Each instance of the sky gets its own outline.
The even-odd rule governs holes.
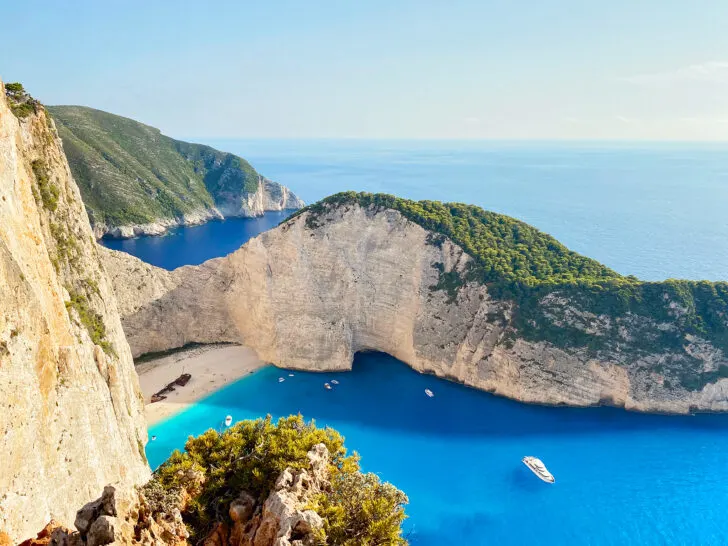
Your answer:
[[[120,1],[0,1],[1,79],[20,82],[45,104],[82,104],[137,119],[177,138],[282,138],[463,139],[728,140],[728,0],[354,0]]]

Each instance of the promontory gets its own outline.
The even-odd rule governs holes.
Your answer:
[[[119,300],[124,330],[134,355],[197,343],[236,342],[255,348],[261,358],[279,366],[310,370],[348,370],[357,351],[383,351],[405,362],[412,368],[525,402],[570,406],[612,405],[638,411],[680,413],[728,410],[728,283],[681,281],[645,282],[618,274],[597,262],[567,249],[553,238],[520,221],[469,205],[410,201],[386,195],[349,193],[338,194],[304,209],[274,229],[255,238],[229,256],[169,272],[150,266],[128,255],[107,250],[102,252]]]

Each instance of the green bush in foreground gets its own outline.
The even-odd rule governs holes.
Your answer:
[[[210,430],[196,438],[189,437],[184,452],[177,451],[156,471],[153,479],[167,491],[192,490],[192,498],[187,507],[184,518],[196,540],[203,538],[216,521],[226,521],[229,503],[244,491],[254,496],[260,504],[264,502],[282,471],[287,468],[304,469],[309,467],[307,454],[315,444],[323,443],[331,454],[330,483],[327,489],[311,500],[311,505],[325,521],[319,538],[320,544],[343,545],[401,545],[407,543],[401,536],[401,525],[405,517],[404,506],[408,501],[406,495],[390,484],[381,482],[376,475],[360,473],[357,454],[347,456],[342,436],[333,429],[316,427],[314,422],[306,423],[299,415],[282,418],[275,424],[270,418],[239,422],[223,433]],[[190,470],[204,474],[204,482],[200,487],[186,482]]]

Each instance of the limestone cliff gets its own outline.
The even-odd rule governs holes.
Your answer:
[[[494,297],[488,285],[467,278],[474,259],[448,238],[436,236],[396,210],[350,204],[329,207],[316,214],[309,210],[254,239],[229,256],[169,272],[149,266],[128,255],[106,250],[102,252],[121,304],[122,322],[134,355],[159,351],[193,342],[239,341],[255,349],[261,358],[283,367],[322,371],[349,369],[356,351],[383,351],[409,364],[412,368],[525,402],[581,406],[611,404],[635,410],[682,413],[695,410],[728,411],[728,382],[722,375],[728,360],[721,348],[702,338],[686,335],[680,347],[655,344],[647,350],[637,349],[638,342],[658,338],[662,332],[676,330],[678,326],[631,312],[615,318],[592,313],[573,298],[554,292],[540,298],[539,311],[551,338],[535,339],[517,319],[524,314],[513,299]],[[686,386],[675,378],[678,369],[683,378],[703,380],[697,387]],[[443,287],[443,281],[456,276],[460,284],[455,292]],[[557,342],[559,331],[579,342],[568,345]],[[595,351],[593,342],[613,335]],[[665,306],[676,308],[665,293]]]
[[[7,95],[0,81],[0,462],[0,527],[17,542],[39,530],[52,518],[70,527],[77,507],[98,495],[98,491],[107,483],[138,483],[149,477],[143,450],[147,439],[141,399],[129,347],[124,337],[113,291],[101,262],[77,187],[73,180],[52,120],[41,106],[27,97],[19,86],[11,86]]]

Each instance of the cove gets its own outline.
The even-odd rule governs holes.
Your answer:
[[[223,220],[214,220],[201,225],[191,226],[182,226],[169,230],[164,236],[144,236],[132,239],[116,239],[104,238],[99,241],[104,247],[126,252],[150,264],[169,270],[186,265],[198,265],[209,259],[225,256],[233,252],[250,239],[276,226],[294,211],[268,212],[257,218],[231,218]]]
[[[481,544],[520,545],[725,544],[728,540],[727,508],[728,470],[724,463],[728,447],[728,415],[668,416],[637,414],[614,408],[555,408],[522,404],[415,372],[394,358],[378,353],[357,354],[352,372],[330,373],[289,372],[268,366],[222,389],[179,414],[151,428],[147,454],[152,468],[162,463],[174,449],[182,449],[186,438],[212,428],[220,428],[227,413],[236,420],[301,413],[306,419],[334,427],[345,436],[348,449],[360,452],[362,466],[405,491],[410,499],[405,529],[411,544],[419,546]],[[541,457],[558,480],[552,486],[539,481],[520,461],[525,454]],[[324,390],[323,383],[335,378],[341,383],[331,391]],[[424,395],[425,387],[434,390],[434,399]]]

